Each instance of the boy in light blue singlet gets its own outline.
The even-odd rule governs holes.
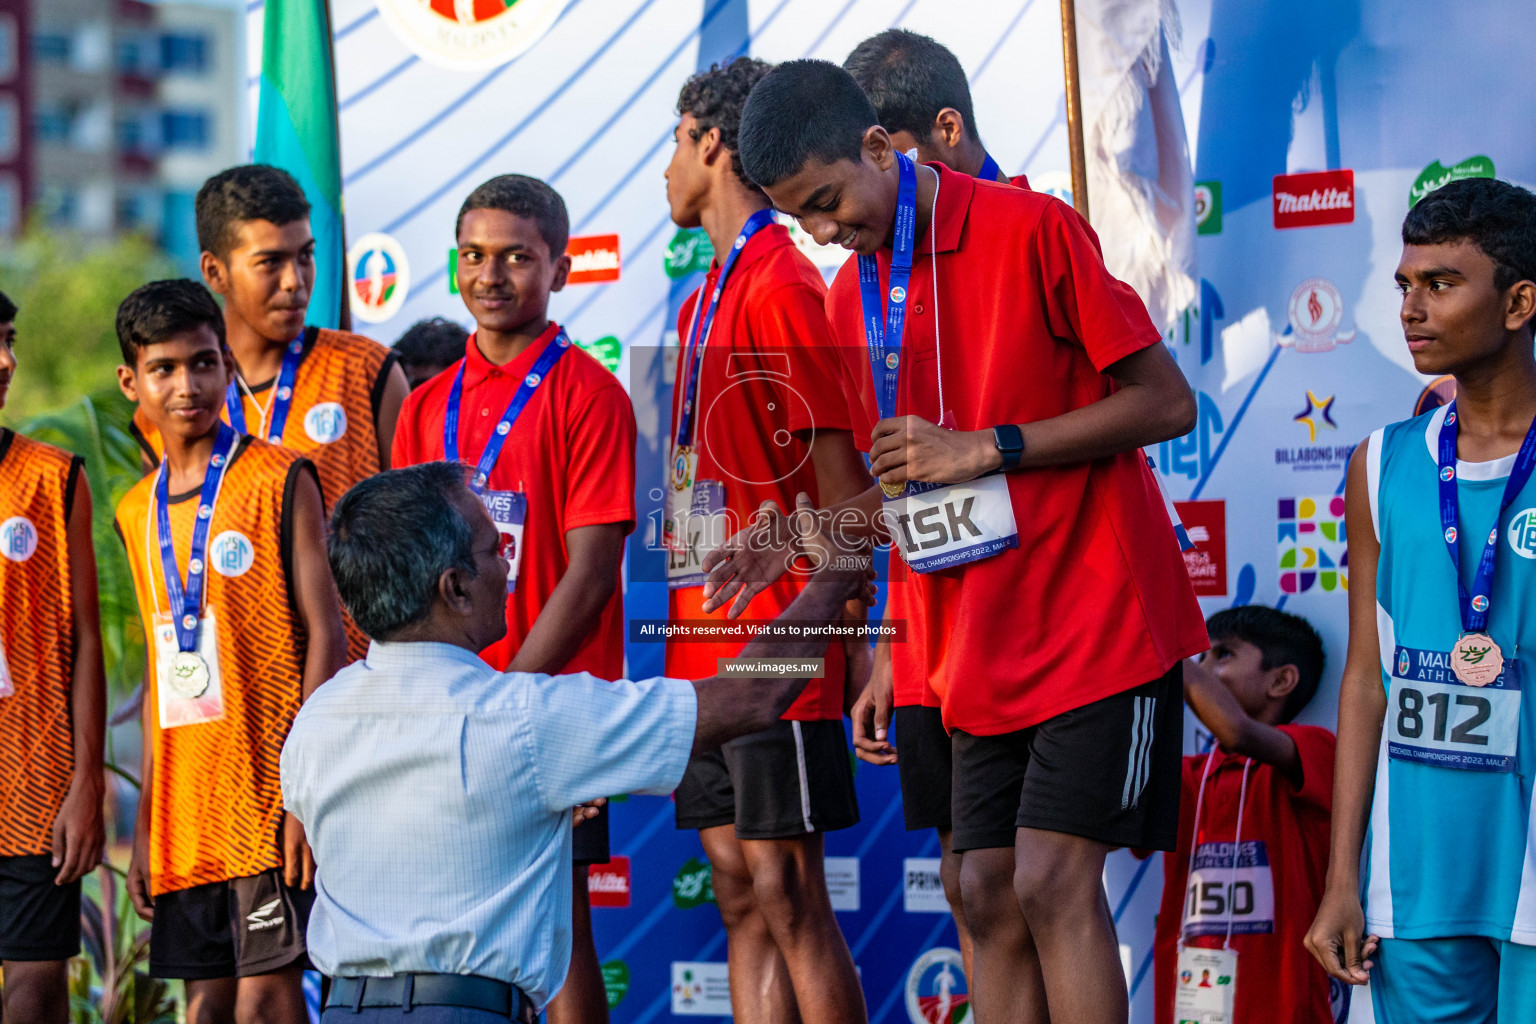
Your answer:
[[[1536,762],[1536,355],[1536,194],[1503,181],[1476,179],[1452,183],[1422,199],[1403,222],[1404,252],[1396,274],[1406,343],[1420,373],[1455,376],[1457,396],[1449,405],[1376,431],[1351,459],[1345,496],[1351,572],[1349,650],[1341,691],[1328,888],[1306,943],[1332,976],[1357,985],[1370,980],[1376,1017],[1383,1024],[1509,1024],[1536,1021],[1536,832],[1532,829]]]

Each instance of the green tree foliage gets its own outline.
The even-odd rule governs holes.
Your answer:
[[[150,280],[177,276],[170,258],[141,236],[125,236],[105,241],[94,241],[45,229],[34,223],[15,244],[0,247],[0,288],[19,306],[17,357],[21,366],[2,415],[11,426],[30,416],[66,407],[84,396],[116,390],[114,369],[121,361],[115,331],[115,316],[118,305],[133,289]]]

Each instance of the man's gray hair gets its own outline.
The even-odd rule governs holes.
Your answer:
[[[340,598],[358,626],[372,639],[386,641],[404,629],[428,616],[441,574],[452,567],[475,574],[472,528],[449,497],[466,489],[463,467],[442,461],[384,472],[362,481],[346,492],[334,507],[327,544],[329,560]]]

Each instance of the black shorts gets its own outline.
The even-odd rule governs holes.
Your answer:
[[[599,810],[598,815],[573,828],[573,864],[584,865],[610,862],[609,804],[604,804]]]
[[[0,857],[0,960],[21,961],[51,961],[67,959],[80,953],[81,888],[79,881],[63,886],[54,884],[59,870],[51,864],[51,854]]]
[[[1034,828],[1081,836],[1112,845],[1171,851],[1176,848],[1180,796],[1183,712],[1182,661],[1157,680],[1058,715],[1030,728],[996,736],[974,736],[958,730],[953,733],[953,787],[954,847],[957,851],[1015,846],[1016,828]]]
[[[859,819],[851,762],[842,722],[833,720],[803,722],[782,720],[762,732],[741,737],[693,757],[675,794],[677,828],[700,830],[734,823],[738,839],[779,839],[852,827]]]
[[[280,869],[271,869],[255,876],[204,884],[159,895],[154,900],[154,917],[151,923],[149,974],[155,978],[197,980],[230,977],[245,977],[273,972],[297,963],[307,966],[305,933],[315,892],[285,886]]]
[[[898,751],[898,768],[906,831],[933,828],[946,832],[952,828],[952,740],[943,725],[941,709],[922,706],[907,706],[894,708],[894,743]]]

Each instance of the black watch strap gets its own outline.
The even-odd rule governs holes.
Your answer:
[[[1024,442],[1021,429],[1015,424],[1002,424],[993,427],[994,441],[996,447],[1002,455],[1002,470],[1007,471],[1019,468],[1024,451]]]

